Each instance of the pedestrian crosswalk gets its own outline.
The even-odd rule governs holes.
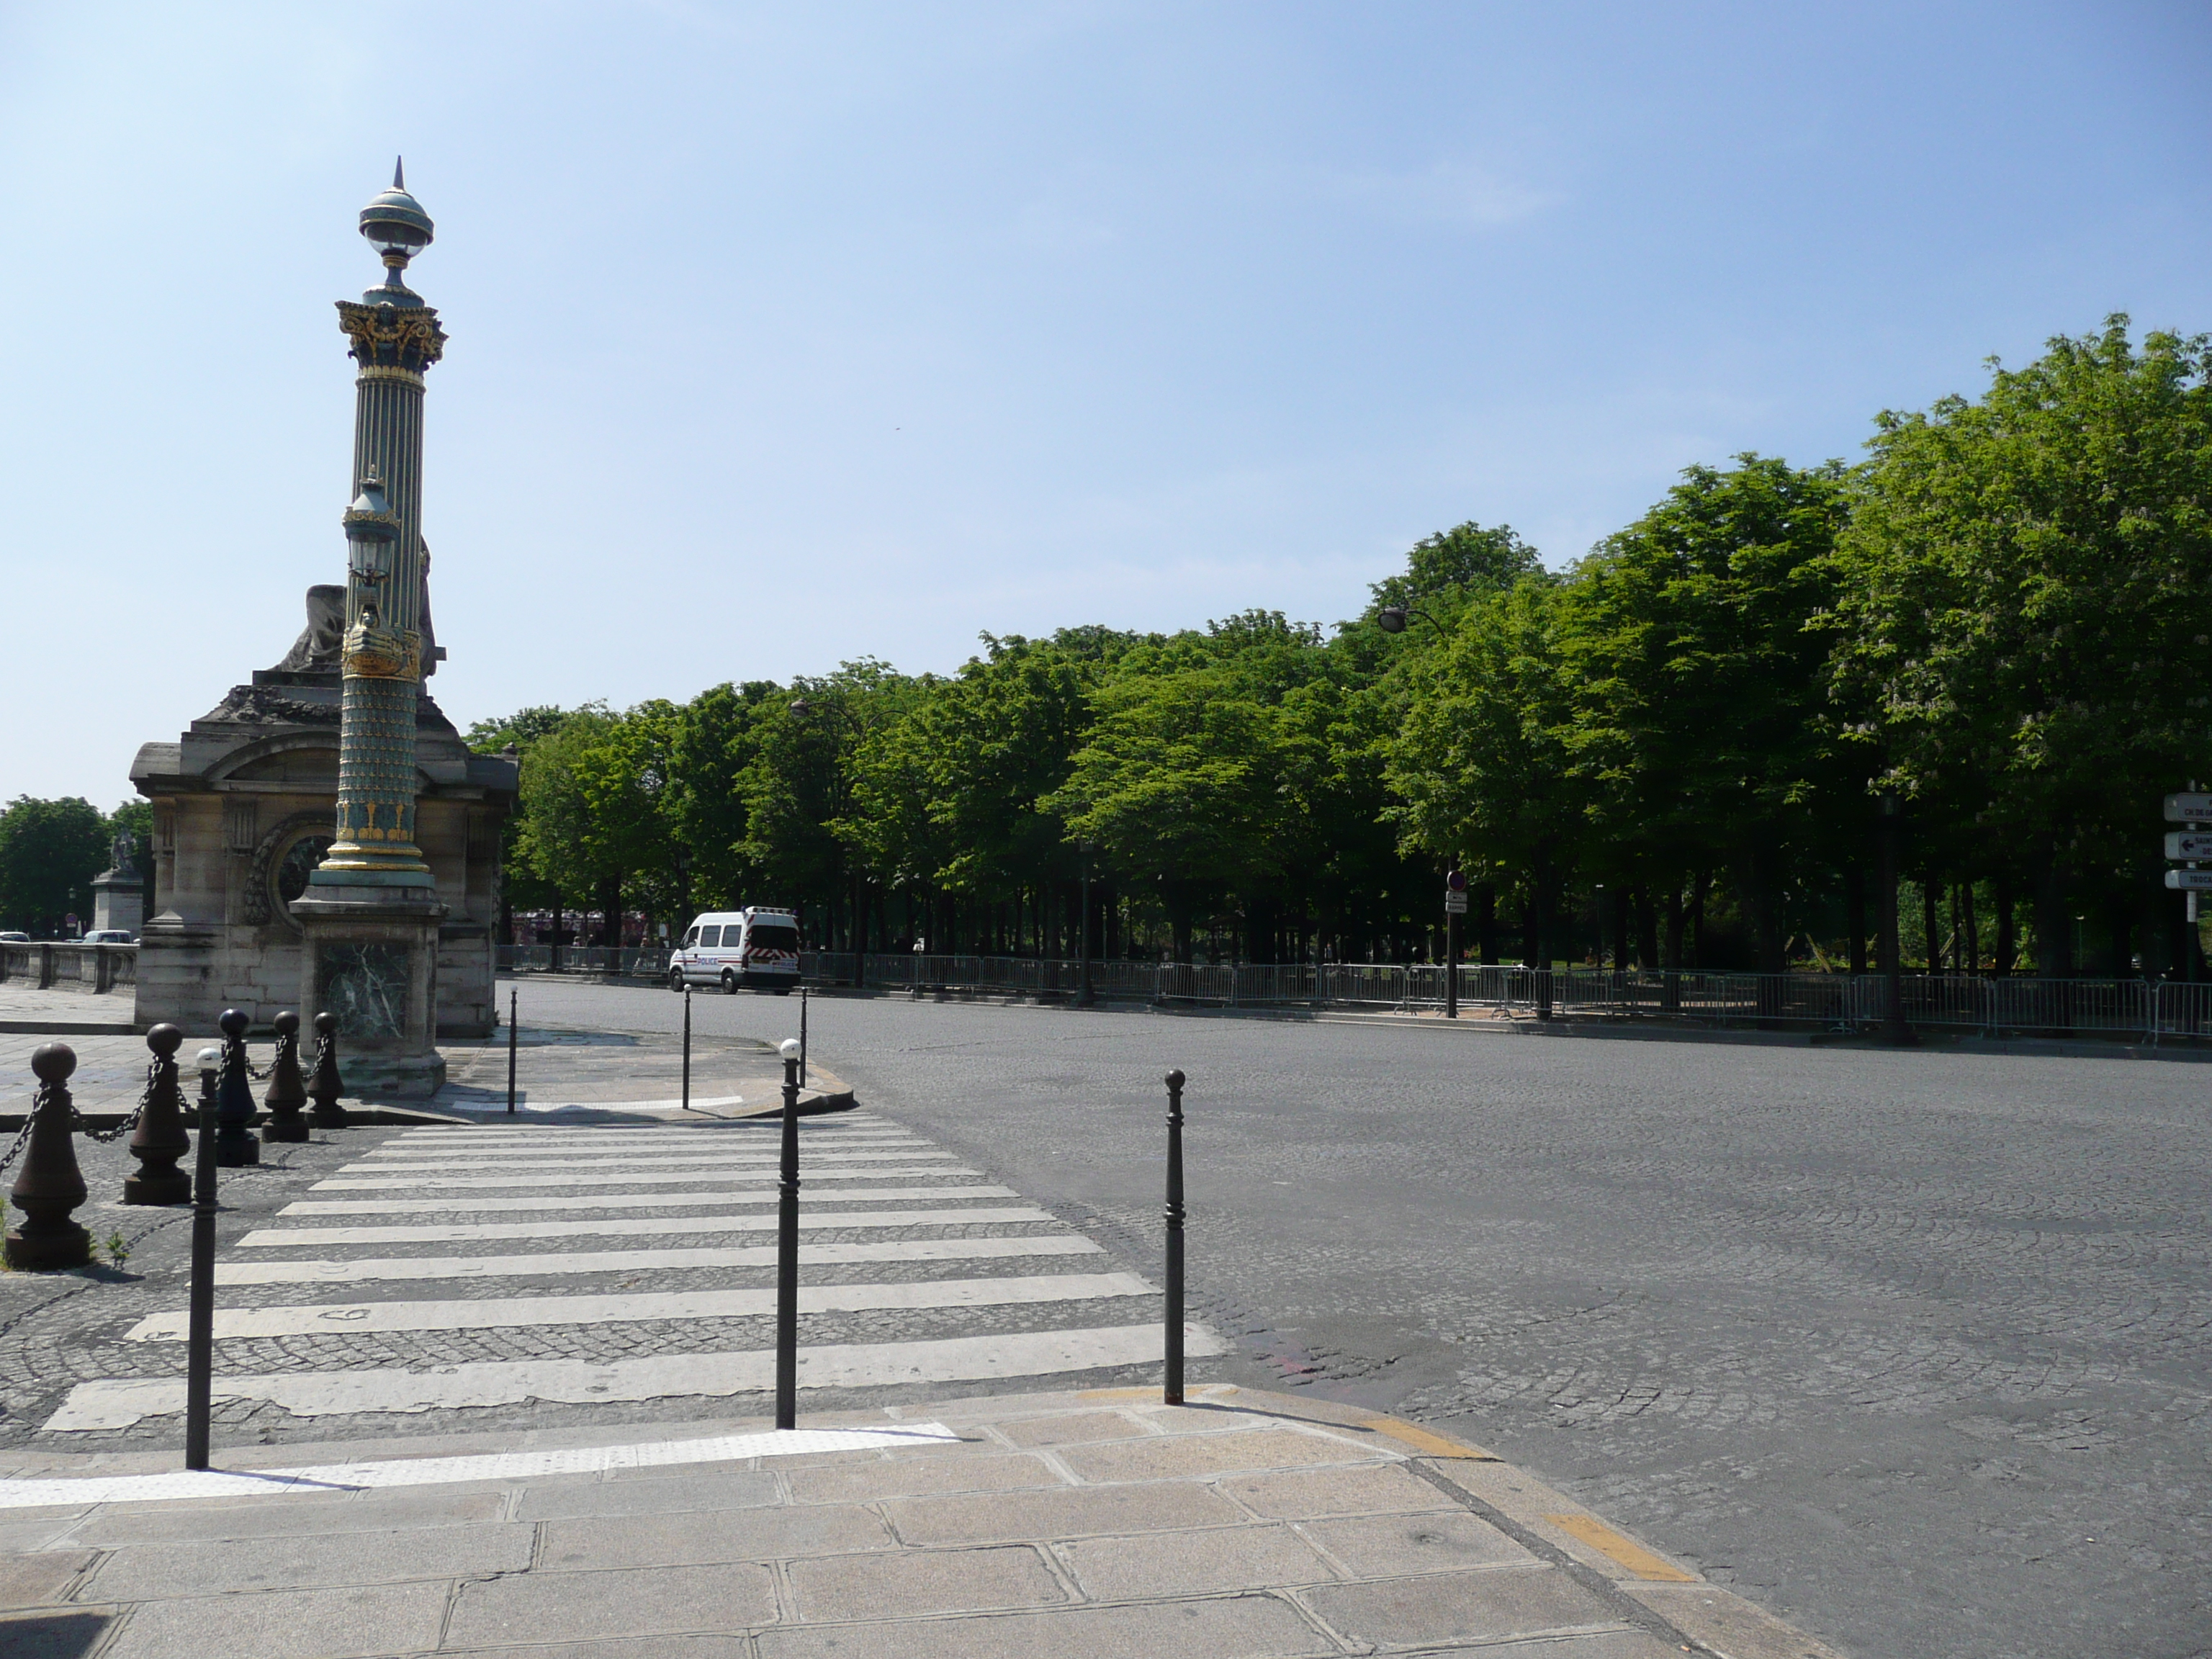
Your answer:
[[[775,1127],[757,1121],[713,1127],[422,1127],[365,1148],[229,1247],[216,1264],[216,1401],[230,1419],[262,1412],[313,1419],[701,1399],[738,1412],[774,1382]],[[1134,1274],[1107,1270],[1100,1246],[923,1138],[876,1114],[853,1112],[803,1121],[799,1386],[816,1391],[903,1390],[921,1400],[936,1385],[1025,1379],[1048,1388],[1159,1364],[1158,1291]],[[142,1318],[120,1334],[118,1374],[79,1382],[45,1426],[52,1431],[114,1430],[182,1409],[185,1312],[171,1307]],[[1194,1326],[1184,1340],[1196,1355],[1221,1352],[1211,1334]]]

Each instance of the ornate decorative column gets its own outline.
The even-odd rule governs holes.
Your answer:
[[[424,673],[424,556],[420,522],[424,371],[441,357],[445,337],[435,313],[402,280],[410,259],[433,240],[433,224],[395,169],[394,185],[361,211],[360,227],[388,270],[384,284],[337,307],[358,372],[350,504],[342,518],[348,544],[336,839],[291,909],[307,935],[301,997],[306,1015],[331,1012],[343,1036],[349,1091],[431,1093],[444,1081],[444,1061],[435,1050],[438,926],[447,912],[416,837],[417,702]]]

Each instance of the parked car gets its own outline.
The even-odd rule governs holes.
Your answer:
[[[137,937],[126,930],[118,929],[96,929],[85,933],[80,942],[89,944],[129,945],[137,943]]]
[[[715,985],[732,995],[742,986],[787,995],[799,981],[799,938],[796,916],[788,911],[750,908],[738,912],[706,914],[698,916],[672,957],[668,977],[671,989],[680,993],[688,986]]]
[[[27,933],[19,931],[0,931],[0,943],[26,943],[30,942]]]

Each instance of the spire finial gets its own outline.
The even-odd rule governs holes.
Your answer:
[[[396,190],[402,190],[405,189],[404,179],[404,156],[396,156],[395,161],[395,171],[392,188]]]

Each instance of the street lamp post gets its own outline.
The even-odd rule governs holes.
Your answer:
[[[854,960],[853,984],[856,991],[865,987],[866,903],[866,875],[856,862],[853,872],[852,908],[849,932]],[[865,725],[840,702],[818,704],[806,698],[793,698],[787,706],[793,718],[807,722],[826,710],[843,720],[856,738],[866,736]]]
[[[1376,614],[1376,622],[1385,633],[1395,635],[1405,633],[1410,617],[1418,617],[1442,632],[1442,625],[1430,614],[1416,607],[1403,605],[1389,605],[1382,608]]]
[[[1885,988],[1884,1034],[1889,1041],[1911,1045],[1916,1039],[1904,1015],[1899,921],[1899,871],[1902,805],[1899,793],[1889,789],[1880,797],[1881,873],[1881,939]]]
[[[1447,873],[1445,899],[1445,1017],[1455,1019],[1458,1014],[1457,969],[1460,955],[1460,925],[1468,904],[1468,883],[1463,872],[1455,867]]]
[[[1080,977],[1078,1006],[1086,1007],[1094,1006],[1096,999],[1091,958],[1091,876],[1089,841],[1079,838],[1078,845],[1081,863],[1081,915],[1079,932],[1079,971]]]

